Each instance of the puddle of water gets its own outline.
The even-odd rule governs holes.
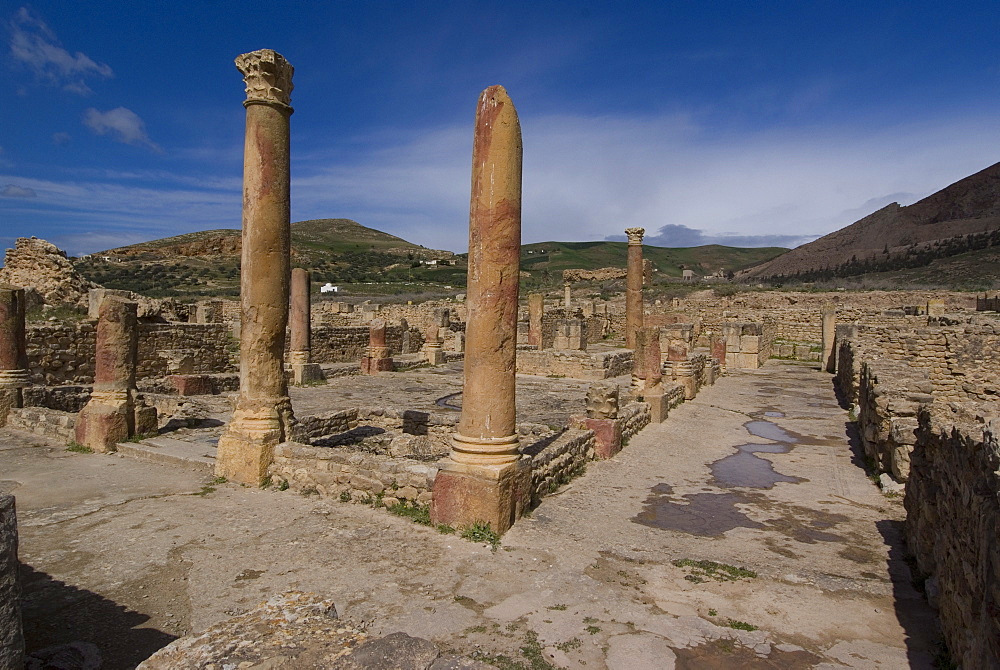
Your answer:
[[[744,426],[750,434],[759,437],[766,439],[793,444],[799,441],[798,436],[791,434],[775,424],[769,421],[758,420],[746,422]]]
[[[782,418],[786,416],[785,413],[776,411],[765,411],[764,416],[771,418]]]
[[[756,456],[757,453],[787,453],[792,447],[787,444],[745,444],[739,446],[737,453],[723,458],[711,464],[711,470],[716,484],[725,487],[741,487],[769,489],[779,482],[798,483],[804,481],[802,478],[784,475],[775,471],[771,461]]]
[[[694,535],[710,537],[717,537],[734,528],[765,528],[762,524],[753,521],[737,508],[736,504],[744,500],[736,493],[700,493],[684,495],[681,502],[672,498],[672,487],[664,483],[655,486],[644,503],[644,509],[631,520],[637,523],[655,528],[685,532]]]

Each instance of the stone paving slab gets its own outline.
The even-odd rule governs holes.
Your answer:
[[[199,440],[195,441],[177,439],[166,436],[160,436],[146,439],[139,442],[120,443],[116,445],[120,455],[147,461],[181,466],[191,468],[210,475],[214,470],[216,445]]]

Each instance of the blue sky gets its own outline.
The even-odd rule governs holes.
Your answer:
[[[292,220],[343,216],[429,247],[466,251],[472,126],[477,94],[491,84],[504,84],[519,110],[524,140],[523,242],[599,240],[617,236],[628,226],[646,227],[648,242],[670,247],[712,243],[795,246],[837,229],[889,202],[909,203],[1000,160],[1000,16],[994,3],[800,2],[299,2],[35,2],[24,4],[0,2],[0,244],[11,246],[15,237],[37,235],[77,254],[198,230],[239,227],[244,113],[242,80],[232,61],[241,52],[273,47],[296,67],[292,97]]]

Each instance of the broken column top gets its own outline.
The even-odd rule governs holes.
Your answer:
[[[273,104],[290,108],[290,94],[293,89],[292,78],[294,68],[282,55],[270,49],[262,49],[239,55],[235,60],[236,66],[244,76],[247,98],[243,105],[256,104]]]

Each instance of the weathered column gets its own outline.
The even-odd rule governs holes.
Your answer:
[[[294,268],[291,272],[289,321],[289,360],[292,371],[293,384],[298,385],[310,384],[323,380],[322,370],[319,365],[311,362],[311,314],[310,273],[302,268]]]
[[[10,409],[24,406],[22,389],[30,384],[30,373],[27,367],[25,320],[25,298],[24,289],[6,284],[0,284],[0,427],[5,426]]]
[[[720,368],[725,368],[726,364],[727,350],[726,337],[719,334],[712,334],[710,337],[710,349],[712,358],[718,361]]]
[[[643,327],[637,333],[637,342],[636,353],[639,357],[643,368],[643,399],[650,405],[650,419],[652,423],[661,423],[666,419],[668,408],[662,378],[662,361],[660,349],[660,334],[658,329],[653,327]]]
[[[97,452],[115,451],[117,444],[136,434],[150,433],[156,430],[156,410],[137,401],[136,384],[136,368],[138,337],[137,303],[107,296],[100,303],[96,334],[94,387],[88,403],[78,414],[75,426],[75,440]]]
[[[14,496],[0,494],[0,668],[22,668],[24,661],[24,643],[21,610],[21,591],[19,578],[18,537]]]
[[[569,311],[571,308],[571,285],[567,282],[564,286],[564,307],[568,317],[569,315]]]
[[[263,482],[273,458],[273,448],[285,439],[294,420],[283,368],[285,333],[288,317],[290,262],[289,141],[290,96],[293,68],[279,53],[266,49],[241,55],[236,60],[236,66],[243,73],[246,84],[246,128],[244,158],[241,285],[240,391],[233,416],[218,444],[216,474],[241,483],[257,485]]]
[[[821,366],[823,370],[831,373],[836,371],[835,346],[836,324],[836,307],[832,304],[825,304],[822,309],[822,351]]]
[[[452,449],[434,483],[431,514],[433,522],[463,525],[486,521],[499,534],[507,530],[521,513],[529,495],[530,461],[521,459],[515,417],[516,338],[519,279],[522,144],[518,116],[503,86],[493,86],[482,92],[477,105],[473,152],[468,271],[466,344],[462,412],[457,432],[453,435]]]
[[[386,341],[386,322],[380,318],[371,322],[369,334],[369,345],[361,362],[362,373],[368,375],[374,375],[382,371],[393,371],[393,362]]]
[[[536,346],[540,349],[542,346],[542,321],[544,310],[544,298],[543,294],[533,293],[528,295],[529,321],[528,344]]]
[[[643,325],[643,299],[642,295],[643,279],[643,268],[642,241],[645,232],[643,228],[626,228],[625,232],[628,237],[627,259],[626,296],[626,348],[635,349],[636,333]]]

